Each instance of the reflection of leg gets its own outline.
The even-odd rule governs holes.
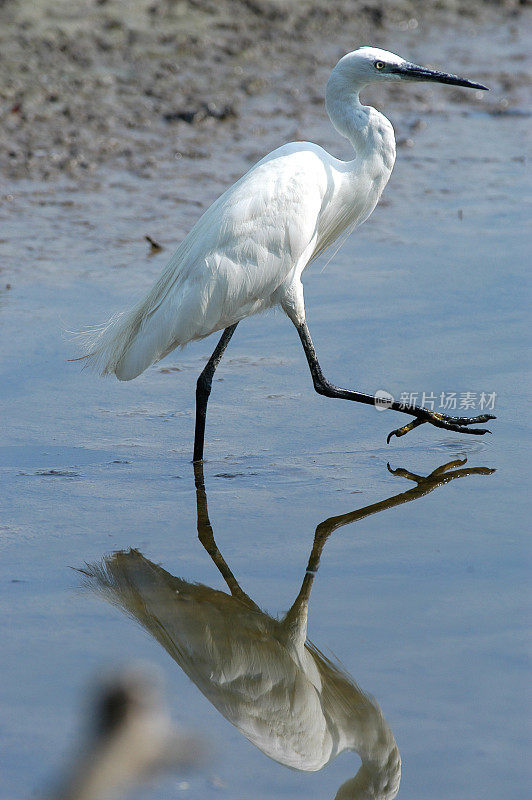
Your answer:
[[[495,469],[484,467],[463,467],[468,460],[464,459],[457,459],[442,465],[434,470],[427,476],[421,476],[403,468],[392,469],[388,463],[388,469],[391,474],[411,480],[417,485],[403,492],[383,500],[344,514],[327,518],[316,527],[313,545],[307,567],[307,574],[313,576],[317,571],[324,545],[330,535],[339,528],[358,521],[377,513],[414,500],[427,495],[435,489],[455,479],[465,477],[469,475],[491,475]]]
[[[404,405],[394,401],[386,408],[414,416],[416,419],[410,423],[393,431],[388,437],[387,442],[393,436],[403,436],[411,430],[426,422],[438,427],[466,434],[482,435],[491,431],[480,428],[467,428],[470,424],[482,423],[495,418],[493,415],[485,414],[470,418],[464,417],[453,417],[431,411],[427,409],[413,405]],[[316,392],[328,397],[343,399],[375,406],[375,396],[337,387],[329,382],[324,376],[318,361],[317,357],[307,325],[303,322],[295,325],[304,349]]]
[[[438,486],[443,485],[457,478],[464,477],[468,475],[475,474],[488,475],[492,474],[495,470],[491,468],[483,467],[456,469],[463,466],[468,462],[465,456],[463,459],[457,459],[442,465],[434,470],[427,476],[421,476],[411,472],[403,468],[392,469],[388,463],[387,468],[392,475],[403,477],[413,481],[418,485],[416,489],[412,489],[402,495],[407,495],[411,492],[417,493],[416,496],[422,496],[428,493]]]
[[[203,460],[204,440],[207,406],[212,384],[213,375],[234,332],[238,323],[235,323],[225,329],[218,343],[207,364],[198,379],[196,389],[196,417],[193,461],[195,462]]]
[[[202,461],[194,462],[194,471],[196,491],[197,511],[197,522],[198,538],[224,579],[232,595],[242,601],[246,606],[258,610],[258,606],[253,601],[241,588],[217,547],[208,513],[206,492],[204,483],[203,466]]]

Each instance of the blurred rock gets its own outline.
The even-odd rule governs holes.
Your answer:
[[[201,748],[198,741],[174,727],[163,700],[160,677],[152,668],[136,665],[107,676],[93,691],[87,702],[87,714],[89,721],[80,739],[78,754],[55,790],[46,796],[51,800],[108,800],[121,797],[140,784],[164,771],[187,770],[198,763],[201,757]]]

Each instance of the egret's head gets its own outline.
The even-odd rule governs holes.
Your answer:
[[[399,56],[381,49],[370,47],[362,47],[344,56],[338,63],[335,69],[341,72],[344,79],[352,82],[353,86],[360,88],[371,83],[383,80],[392,81],[402,80],[429,81],[449,84],[477,89],[488,90],[481,84],[449,74],[428,69],[409,62]]]

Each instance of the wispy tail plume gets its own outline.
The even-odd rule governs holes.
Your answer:
[[[140,328],[144,313],[142,309],[144,302],[126,311],[115,314],[107,323],[79,332],[73,333],[73,338],[83,351],[82,356],[72,360],[84,361],[84,368],[89,368],[98,372],[102,375],[115,374],[122,380],[129,380],[137,375],[121,376],[120,366],[128,350],[133,342]],[[136,374],[140,374],[141,370]]]

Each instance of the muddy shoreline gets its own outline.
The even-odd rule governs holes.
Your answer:
[[[222,152],[229,142],[242,149],[245,159],[253,160],[279,142],[307,134],[298,128],[309,114],[323,113],[323,91],[328,72],[341,53],[367,42],[392,48],[408,34],[419,35],[430,26],[439,25],[445,33],[454,27],[477,26],[496,18],[504,25],[521,25],[525,6],[517,0],[481,4],[459,0],[422,4],[406,0],[389,4],[381,0],[303,0],[289,4],[275,0],[145,0],[124,3],[119,0],[73,1],[66,4],[42,0],[31,4],[7,0],[0,5],[0,99],[3,123],[0,129],[0,175],[10,182],[21,179],[48,180],[64,176],[81,182],[109,169],[124,169],[142,177],[153,178],[176,159],[210,159],[217,146]],[[504,109],[499,108],[497,96],[476,101],[495,113],[513,106],[525,75],[501,71],[487,77],[506,89]],[[386,86],[381,93],[387,104],[418,104],[423,91],[391,93]],[[471,78],[479,71],[472,63]]]

